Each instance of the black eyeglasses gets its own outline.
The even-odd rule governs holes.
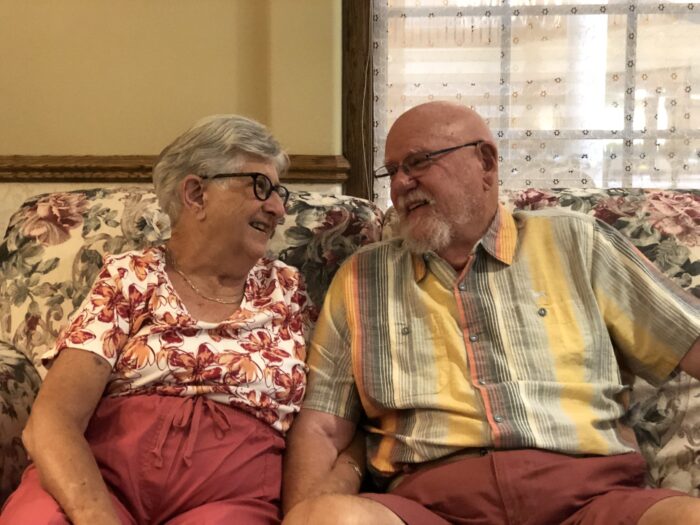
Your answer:
[[[406,175],[410,175],[410,171],[419,171],[428,167],[432,162],[434,157],[452,152],[466,147],[477,146],[485,141],[479,140],[467,143],[434,151],[430,152],[415,153],[408,156],[399,164],[390,164],[377,168],[374,172],[374,178],[394,177],[400,168]]]
[[[244,172],[240,173],[222,173],[209,176],[203,176],[202,178],[211,180],[219,178],[251,177],[253,181],[254,196],[261,201],[266,201],[271,195],[273,191],[282,199],[284,205],[286,206],[289,198],[290,192],[285,186],[279,185],[273,185],[272,181],[264,174],[256,172]]]

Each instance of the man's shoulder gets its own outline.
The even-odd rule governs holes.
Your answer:
[[[581,221],[589,223],[595,222],[595,217],[584,213],[565,208],[556,207],[547,207],[535,210],[515,210],[512,212],[513,216],[521,220],[537,219],[539,218],[547,220],[558,220]]]
[[[350,257],[350,260],[354,259],[360,261],[374,260],[374,261],[394,259],[398,257],[408,256],[409,252],[404,246],[403,239],[399,238],[392,238],[392,239],[376,242],[360,248]]]
[[[373,278],[385,268],[393,268],[400,264],[404,258],[410,258],[410,253],[404,246],[403,240],[399,238],[394,238],[373,243],[360,248],[345,260],[338,273],[347,276],[350,272],[356,277]],[[370,272],[364,271],[369,268],[373,270]]]
[[[572,228],[577,228],[590,229],[596,225],[597,219],[593,216],[583,213],[567,209],[555,207],[549,207],[536,210],[514,210],[512,214],[519,228],[545,223],[558,226],[566,225]]]

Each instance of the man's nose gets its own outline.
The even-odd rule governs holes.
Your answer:
[[[417,183],[416,179],[408,173],[406,169],[402,165],[394,175],[391,179],[391,186],[392,190],[396,190],[405,191],[412,189],[416,187]]]

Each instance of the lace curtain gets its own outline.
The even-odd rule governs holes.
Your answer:
[[[452,100],[472,107],[486,118],[497,139],[500,156],[500,184],[507,188],[538,187],[617,187],[700,188],[700,5],[686,2],[616,1],[577,2],[538,0],[373,0],[374,162],[377,167],[383,163],[385,134],[397,116],[410,107],[429,100]],[[388,180],[375,180],[375,199],[382,205],[388,204]]]

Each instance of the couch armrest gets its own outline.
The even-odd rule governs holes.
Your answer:
[[[683,372],[680,372],[658,388],[651,386],[640,378],[635,379],[629,414],[629,421],[633,426],[642,452],[649,465],[648,480],[649,485],[679,490],[694,496],[700,495],[700,382]]]
[[[21,441],[21,434],[29,415],[31,406],[37,394],[41,381],[38,373],[30,361],[22,354],[10,345],[0,342],[0,506],[6,500],[9,495],[18,485],[23,471],[28,463],[26,452]]]

